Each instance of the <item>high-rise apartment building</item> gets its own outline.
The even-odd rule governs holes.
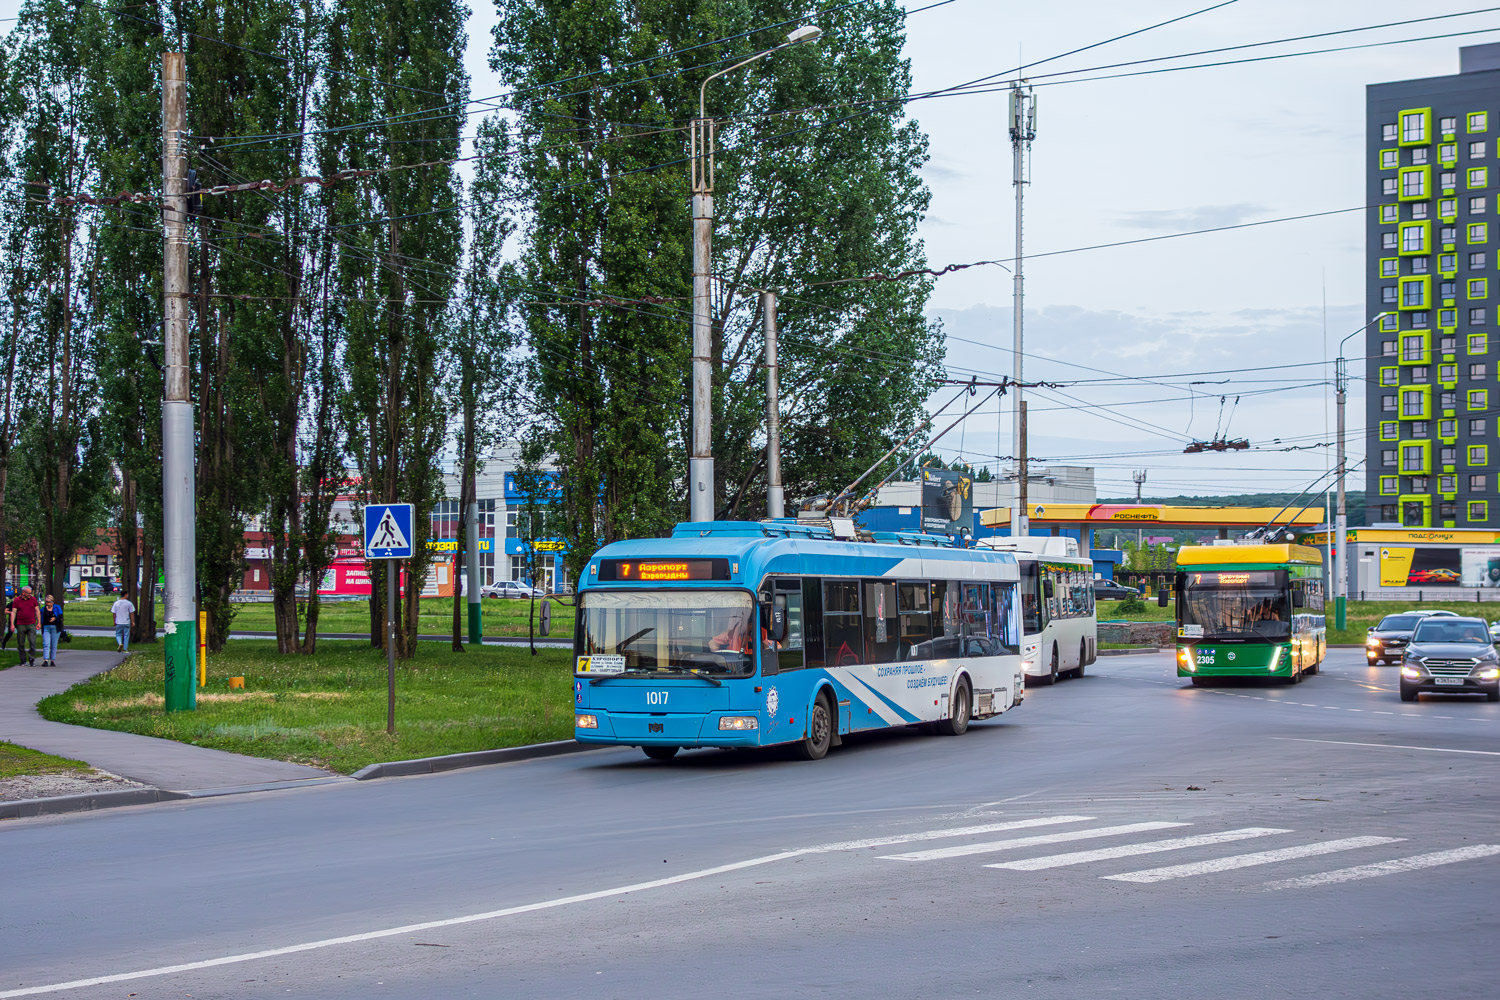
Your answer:
[[[1462,48],[1458,75],[1370,85],[1367,89],[1367,286],[1368,316],[1389,313],[1369,328],[1366,356],[1366,462],[1367,520],[1422,527],[1492,526],[1500,522],[1497,419],[1500,396],[1497,306],[1500,155],[1500,43]]]

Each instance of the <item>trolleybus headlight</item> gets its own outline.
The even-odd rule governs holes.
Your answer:
[[[1421,672],[1415,667],[1408,665],[1403,665],[1401,669],[1401,676],[1408,679],[1417,679],[1421,677]]]
[[[1183,668],[1190,672],[1196,672],[1196,665],[1192,657],[1189,647],[1181,647],[1178,652],[1179,661]]]
[[[580,714],[575,716],[575,727],[581,729],[598,729],[598,721],[596,715],[590,714]]]
[[[1268,672],[1273,672],[1278,668],[1280,660],[1284,647],[1276,646],[1273,652],[1272,658],[1268,667]]]
[[[729,730],[745,731],[758,729],[758,716],[727,716],[720,718],[718,727],[720,731]]]

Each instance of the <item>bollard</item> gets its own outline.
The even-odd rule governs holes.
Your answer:
[[[200,610],[199,615],[198,644],[198,668],[197,672],[199,689],[206,687],[207,674],[206,669],[206,648],[207,620],[208,616],[206,611]]]

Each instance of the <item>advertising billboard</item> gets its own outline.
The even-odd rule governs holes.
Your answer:
[[[1395,546],[1382,546],[1380,550],[1380,586],[1385,587],[1459,587],[1464,580],[1461,552],[1457,549],[1418,548]]]
[[[943,534],[954,534],[961,528],[973,528],[973,481],[971,475],[953,470],[923,468],[921,472],[922,504],[922,531]]]
[[[1500,547],[1491,546],[1482,548],[1462,548],[1461,553],[1462,585],[1466,587],[1485,588],[1500,588]]]

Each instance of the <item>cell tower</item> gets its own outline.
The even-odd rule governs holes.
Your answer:
[[[1025,436],[1026,432],[1023,404],[1023,322],[1024,315],[1023,240],[1024,189],[1029,182],[1029,153],[1035,136],[1036,106],[1033,90],[1017,81],[1009,92],[1010,132],[1013,148],[1013,182],[1015,190],[1015,229],[1013,330],[1013,372],[1014,380],[1013,453],[1017,458],[1017,488],[1011,523],[1014,537],[1028,535],[1028,512],[1026,500],[1027,477]]]

